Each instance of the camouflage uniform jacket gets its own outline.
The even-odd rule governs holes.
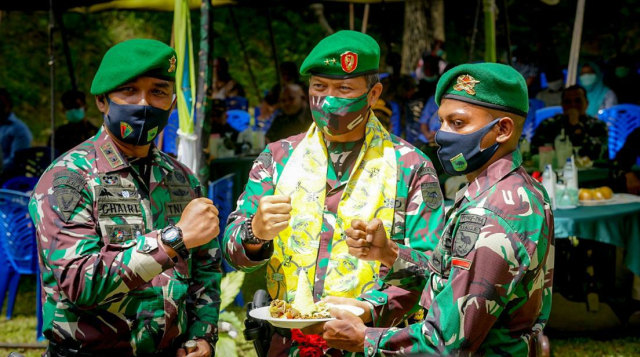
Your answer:
[[[190,250],[190,258],[172,260],[159,244],[157,238],[162,228],[178,221],[184,208],[200,191],[199,181],[188,169],[153,146],[150,153],[152,159],[149,189],[139,177],[136,170],[119,151],[105,129],[101,128],[97,134],[57,159],[42,176],[34,192],[29,206],[30,212],[36,226],[42,275],[44,322],[44,333],[46,338],[72,348],[118,351],[124,355],[141,354],[173,349],[186,339],[199,337],[215,343],[220,300],[221,254],[217,240]]]
[[[400,329],[367,328],[364,349],[365,355],[422,353],[429,354],[476,354],[523,356],[528,355],[531,341],[543,328],[550,314],[553,264],[553,219],[548,197],[542,186],[531,178],[521,166],[522,156],[516,151],[501,158],[492,164],[464,189],[458,193],[454,207],[450,210],[443,235],[433,255],[419,265],[404,258],[412,254],[403,246],[398,258],[385,279],[386,283],[401,285],[420,284],[414,280],[427,281],[420,303],[427,311],[424,321]]]
[[[531,147],[534,154],[538,152],[538,147],[547,144],[555,145],[555,140],[557,136],[561,134],[562,128],[574,147],[580,147],[579,154],[589,157],[594,160],[603,157],[607,154],[608,132],[606,123],[596,118],[588,116],[581,116],[577,125],[573,126],[569,124],[568,116],[563,114],[559,114],[551,118],[545,120],[540,123],[533,136],[531,142]]]
[[[442,197],[435,171],[431,162],[424,154],[403,140],[391,134],[396,154],[398,170],[396,192],[396,209],[394,214],[393,231],[392,237],[395,241],[423,252],[431,252],[436,246],[444,221]],[[224,235],[223,250],[225,256],[236,268],[251,272],[265,265],[273,250],[263,252],[259,257],[247,256],[241,240],[246,234],[247,218],[256,212],[259,200],[262,196],[273,195],[275,186],[274,177],[279,177],[291,154],[304,137],[304,133],[270,144],[259,156],[252,167],[245,190],[238,200],[237,208],[229,217],[229,223]],[[323,297],[324,279],[331,250],[331,245],[336,219],[338,205],[349,178],[346,172],[338,181],[333,170],[328,170],[324,217],[319,252],[316,265],[316,273],[313,290],[314,299],[318,301]],[[404,302],[415,301],[420,295],[421,289],[406,289],[396,288],[383,297],[384,301],[395,300],[394,309],[401,316],[410,313],[411,306]],[[380,275],[384,275],[387,271],[381,267]]]

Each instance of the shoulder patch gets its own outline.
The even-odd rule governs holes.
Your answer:
[[[433,209],[437,209],[442,204],[443,200],[442,194],[438,182],[427,182],[421,184],[421,191],[423,200],[428,208]]]
[[[418,177],[422,177],[426,175],[429,175],[436,176],[436,172],[434,168],[428,167],[424,164],[419,168],[417,173]]]
[[[68,170],[58,171],[53,174],[53,183],[52,185],[54,188],[62,186],[66,186],[80,192],[85,188],[86,182],[84,178],[81,174]]]
[[[59,187],[54,187],[53,194],[56,200],[58,211],[61,215],[65,222],[69,222],[68,221],[71,215],[78,204],[81,198],[82,194],[78,190],[70,188]]]
[[[472,214],[462,214],[459,219],[459,224],[454,239],[452,250],[453,255],[457,257],[465,257],[474,247],[480,233],[480,232],[486,221],[486,217]]]

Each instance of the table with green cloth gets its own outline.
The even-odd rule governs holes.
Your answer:
[[[625,265],[636,275],[640,275],[640,201],[622,204],[589,206],[582,206],[572,209],[554,210],[555,239],[564,239],[574,237],[592,240],[621,247],[626,250],[624,261]]]

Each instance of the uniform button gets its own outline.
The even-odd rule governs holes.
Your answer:
[[[384,298],[380,297],[378,299],[379,302],[384,302]]]
[[[374,354],[374,350],[372,346],[369,346],[368,349],[368,354],[369,356],[373,356]]]
[[[143,252],[149,252],[151,250],[151,246],[147,244],[145,244],[142,248]]]

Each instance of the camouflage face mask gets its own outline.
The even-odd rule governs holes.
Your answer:
[[[366,119],[366,115],[369,109],[368,102],[368,92],[361,96],[354,98],[346,98],[330,96],[311,96],[310,101],[310,105],[312,116],[317,126],[322,132],[333,136],[345,134],[351,131]]]
[[[499,146],[497,142],[490,146],[484,149],[480,149],[480,144],[483,138],[498,122],[502,118],[497,118],[480,129],[468,134],[461,134],[439,130],[436,132],[435,141],[440,147],[437,152],[438,158],[447,174],[454,176],[463,175],[477,170],[490,160],[493,155],[497,150]]]

